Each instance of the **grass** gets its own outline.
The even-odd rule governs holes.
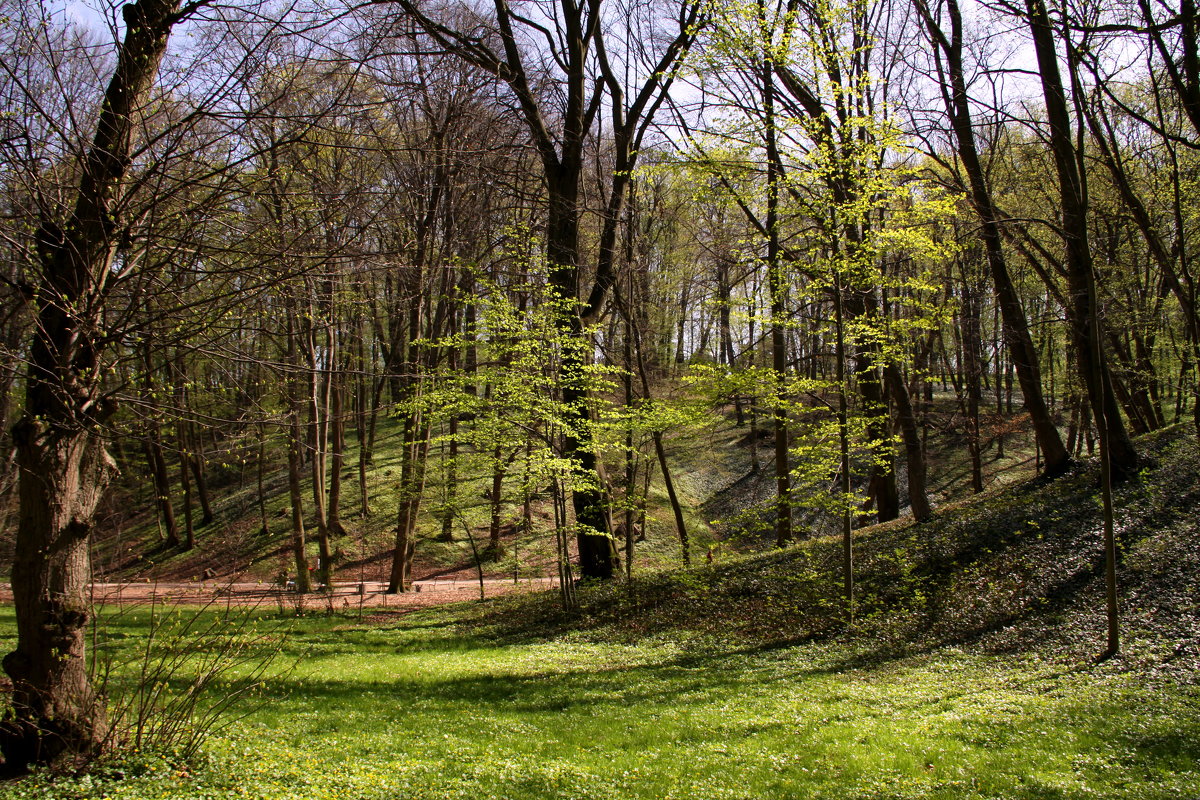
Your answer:
[[[860,618],[853,632],[841,623],[836,539],[814,539],[782,551],[645,576],[632,584],[582,588],[580,613],[564,614],[551,593],[365,620],[334,616],[276,618],[261,611],[254,645],[281,668],[239,720],[210,739],[203,758],[181,765],[152,751],[124,755],[82,776],[41,776],[0,786],[0,799],[199,798],[831,798],[1200,798],[1200,521],[1200,448],[1179,428],[1143,440],[1148,466],[1140,481],[1122,487],[1118,497],[1125,643],[1124,657],[1095,665],[1103,622],[1095,470],[1086,464],[1058,481],[998,487],[975,499],[943,505],[932,523],[895,522],[856,533]],[[115,684],[128,689],[147,635],[148,615],[139,611],[107,624],[108,651],[129,662]],[[11,611],[0,609],[0,638],[12,636]]]
[[[0,787],[0,797],[45,800],[73,798],[701,798],[1179,798],[1200,794],[1200,699],[1195,690],[1169,691],[1132,675],[1079,669],[1037,659],[982,655],[951,649],[854,668],[853,646],[834,642],[730,651],[714,640],[707,647],[661,635],[632,644],[581,638],[503,643],[464,634],[457,621],[476,612],[459,608],[411,614],[385,628],[334,617],[287,619],[273,636],[285,660],[299,660],[294,670],[269,682],[251,714],[210,741],[203,762],[183,768],[150,754],[126,758],[87,775],[32,779]],[[145,636],[145,616],[121,624],[121,648],[134,653]]]
[[[931,523],[898,521],[855,532],[856,612],[860,647],[875,660],[915,654],[954,644],[992,653],[1041,652],[1066,661],[1086,660],[1100,651],[1105,637],[1103,555],[1096,465],[1081,464],[1069,475],[1047,484],[1031,480],[940,507]],[[501,606],[487,621],[491,634],[515,637],[583,630],[615,640],[633,641],[662,632],[684,632],[750,645],[767,643],[779,646],[837,635],[843,626],[840,538],[823,536],[772,553],[722,557],[710,566],[646,575],[630,587],[616,585],[581,593],[582,615],[563,615],[550,597]],[[1188,432],[1178,428],[1140,440],[1148,466],[1141,479],[1121,487],[1117,495],[1123,623],[1129,647],[1125,662],[1131,668],[1164,669],[1192,682],[1200,671],[1200,555],[1200,448]]]

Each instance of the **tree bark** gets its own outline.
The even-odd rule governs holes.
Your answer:
[[[171,548],[179,546],[179,534],[171,497],[171,487],[158,424],[156,420],[150,418],[145,425],[145,450],[155,495],[155,502],[163,527],[164,536],[163,545]],[[152,408],[151,414],[157,412]]]
[[[779,194],[783,171],[776,135],[775,102],[775,88],[771,57],[767,54],[762,61],[762,96],[764,113],[767,168],[767,204],[766,217],[767,251],[766,255],[770,309],[774,433],[775,473],[776,486],[775,545],[782,548],[793,539],[790,491],[789,435],[787,398],[783,395],[786,378],[787,354],[785,331],[785,285],[779,235]]]
[[[1113,392],[1101,340],[1099,312],[1094,287],[1094,266],[1088,240],[1086,191],[1072,138],[1072,127],[1051,24],[1043,0],[1026,0],[1030,29],[1034,44],[1050,130],[1050,146],[1054,156],[1062,208],[1061,228],[1065,246],[1071,317],[1069,328],[1082,375],[1101,435],[1107,438],[1113,478],[1117,480],[1131,478],[1137,474],[1138,459]]]
[[[982,448],[980,420],[982,362],[980,320],[981,306],[979,295],[968,276],[964,274],[962,302],[962,320],[961,331],[966,401],[966,413],[968,429],[968,448],[971,461],[971,488],[974,493],[983,493]]]
[[[997,302],[1003,319],[1004,339],[1021,388],[1024,405],[1030,416],[1045,463],[1045,474],[1053,478],[1064,473],[1070,465],[1070,459],[1043,395],[1039,362],[1022,303],[1008,269],[1004,252],[1000,220],[978,153],[971,114],[962,57],[962,19],[957,0],[948,0],[946,8],[950,16],[951,30],[949,37],[939,28],[924,0],[918,0],[917,6],[933,39],[945,57],[950,81],[949,93],[943,87],[943,96],[956,140],[958,154],[968,178],[970,201],[981,221],[980,237],[984,245]]]
[[[341,519],[341,499],[345,458],[345,391],[343,379],[344,369],[340,366],[329,372],[328,379],[330,383],[329,391],[330,405],[329,419],[330,439],[329,489],[327,509],[327,527],[332,535],[342,537],[347,534]]]
[[[927,481],[925,457],[915,412],[900,368],[894,362],[887,362],[884,368],[885,377],[888,382],[892,396],[896,404],[896,413],[904,446],[907,471],[907,484],[911,508],[915,521],[922,522],[931,519],[933,515],[927,493]]]
[[[605,51],[605,27],[599,2],[564,0],[556,6],[549,43],[553,54],[545,63],[556,63],[561,71],[555,90],[563,105],[551,114],[545,113],[544,81],[527,71],[523,46],[514,29],[517,25],[541,35],[542,25],[513,12],[504,0],[494,2],[497,53],[473,31],[465,33],[434,21],[415,1],[399,0],[400,5],[445,49],[496,75],[510,87],[540,159],[547,198],[546,245],[550,289],[559,305],[558,326],[561,341],[560,378],[564,417],[563,456],[574,464],[573,499],[581,572],[585,579],[612,579],[618,557],[609,532],[598,476],[587,407],[586,358],[591,345],[583,331],[583,319],[598,316],[615,278],[613,263],[616,227],[642,136],[650,120],[667,95],[675,65],[690,46],[701,21],[702,4],[688,3],[675,16],[679,32],[666,40],[643,84],[629,103]],[[579,204],[585,145],[604,102],[606,89],[617,163],[611,178],[594,280],[585,302],[580,302],[581,261],[579,247],[581,216]],[[553,133],[547,124],[553,119],[557,126]]]
[[[295,585],[298,592],[306,593],[312,590],[307,559],[302,487],[301,483],[302,455],[305,444],[304,426],[301,420],[301,377],[297,374],[300,370],[296,340],[298,334],[294,311],[289,310],[287,329],[289,374],[284,375],[288,438],[287,456],[289,497],[291,508],[291,546],[296,575]]]
[[[122,222],[117,211],[124,178],[129,165],[136,115],[147,99],[179,7],[179,0],[141,0],[123,7],[126,29],[73,201],[74,207],[64,226],[47,219],[38,231],[41,273],[34,301],[37,319],[30,348],[24,410],[13,431],[19,469],[19,516],[12,580],[17,622],[17,648],[3,658],[3,667],[13,682],[10,711],[0,727],[0,746],[7,772],[21,772],[36,763],[49,763],[70,755],[92,756],[103,742],[106,728],[103,710],[89,682],[85,656],[85,627],[89,617],[89,539],[98,502],[115,468],[97,429],[114,410],[103,393],[104,303]]]

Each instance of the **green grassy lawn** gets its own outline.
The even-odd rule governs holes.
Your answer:
[[[850,645],[833,641],[728,652],[719,642],[671,633],[624,645],[594,637],[498,642],[457,625],[476,611],[461,607],[415,613],[382,625],[331,616],[259,621],[263,652],[279,650],[279,673],[242,711],[250,714],[210,740],[199,763],[182,768],[148,753],[82,776],[32,779],[0,786],[2,798],[487,798],[1183,798],[1200,796],[1200,691],[1101,669],[943,649],[863,667]],[[139,611],[111,627],[119,661],[140,651],[149,614]],[[0,620],[11,632],[11,611]]]
[[[646,573],[633,583],[582,588],[578,612],[562,612],[556,595],[513,597],[392,616],[277,616],[273,607],[229,627],[181,629],[188,614],[158,616],[157,644],[147,647],[152,615],[147,609],[103,610],[97,652],[116,665],[110,684],[115,703],[135,686],[143,652],[185,651],[194,664],[231,641],[243,640],[248,657],[213,686],[216,697],[270,654],[272,676],[186,764],[149,748],[101,763],[87,775],[41,775],[0,786],[0,800],[87,798],[559,798],[1038,798],[1200,798],[1200,522],[1200,449],[1181,429],[1142,440],[1148,464],[1141,478],[1118,490],[1124,649],[1122,658],[1093,666],[1105,626],[1095,466],[1085,464],[1053,483],[1030,481],[941,507],[934,522],[893,522],[856,533],[856,629],[846,632],[840,600],[839,539],[819,537],[767,555],[726,555],[691,569]],[[0,608],[0,653],[12,648],[13,611]],[[161,679],[177,693],[187,685],[187,668]]]

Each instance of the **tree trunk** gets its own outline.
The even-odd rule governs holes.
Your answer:
[[[194,423],[188,422],[187,429],[189,443],[189,463],[196,489],[202,515],[198,527],[205,527],[211,524],[214,519],[205,468],[205,456],[202,455],[200,438],[196,433]]]
[[[665,451],[661,430],[653,429],[652,436],[656,456],[664,481],[681,545],[681,557],[685,566],[690,565],[690,540],[680,501],[677,494]],[[618,305],[626,319],[626,335],[632,337],[634,355],[643,392],[643,402],[648,403],[653,402],[647,369],[642,353],[640,332],[632,323],[631,311],[619,292],[615,292]],[[632,480],[632,460],[627,462],[627,487]],[[632,386],[627,384],[626,395],[628,405],[632,400]],[[632,455],[632,438],[628,440],[630,459]],[[627,541],[630,534],[628,529],[629,521],[627,516]],[[633,546],[626,544],[631,556]]]
[[[982,396],[981,378],[982,374],[982,365],[979,294],[964,274],[962,310],[962,334],[965,372],[964,377],[966,396],[966,413],[968,429],[968,449],[971,461],[971,486],[974,493],[983,492],[982,447],[980,424],[980,408]]]
[[[405,374],[400,376],[397,388],[403,419],[403,436],[396,526],[392,562],[388,588],[389,593],[405,592],[408,588],[410,567],[415,545],[413,537],[424,484],[424,463],[419,461],[421,430],[428,431],[428,425],[424,423],[418,400],[421,389],[420,376],[422,361],[419,350],[425,310],[423,293],[424,268],[418,264],[407,268],[404,282],[408,289],[409,305],[407,312],[405,350],[402,365]]]
[[[896,484],[888,414],[880,372],[880,356],[878,343],[870,341],[857,341],[854,349],[855,372],[866,421],[868,439],[876,444],[873,455],[874,463],[869,484],[869,496],[874,499],[878,521],[882,522],[896,519],[899,515],[899,499]],[[862,320],[878,316],[878,302],[873,288],[864,290],[852,289],[847,292],[843,305],[849,321]]]
[[[564,423],[563,456],[574,461],[577,480],[572,492],[581,578],[607,580],[613,578],[616,561],[616,550],[609,533],[591,434],[591,423],[587,407],[586,340],[579,315],[574,310],[563,310],[558,315],[557,321],[561,352],[560,366]],[[578,303],[579,256],[578,252],[579,230],[578,198],[580,170],[574,161],[579,155],[571,153],[571,162],[547,168],[547,183],[549,190],[549,216],[547,226],[547,256],[551,265],[550,284],[556,299],[565,305]]]
[[[260,534],[265,537],[269,534],[269,518],[266,501],[265,486],[266,456],[266,437],[264,424],[261,420],[256,424],[258,441],[256,463],[256,497],[261,525]]]
[[[447,436],[448,440],[447,453],[444,463],[446,485],[442,511],[440,541],[447,542],[453,541],[453,522],[456,511],[457,501],[458,463],[459,452],[458,431],[458,415],[452,415],[447,423]]]
[[[501,448],[497,445],[493,450],[492,456],[493,468],[491,486],[489,492],[489,540],[484,555],[485,560],[498,561],[502,559],[505,554],[501,540],[501,517],[503,498],[503,485],[508,464],[503,460]]]
[[[151,419],[146,422],[145,433],[145,449],[155,494],[155,503],[162,523],[165,536],[163,544],[167,547],[176,547],[180,544],[178,528],[171,499],[171,487],[158,424],[156,420]],[[157,413],[152,409],[151,414]]]
[[[364,519],[370,516],[369,495],[367,480],[367,468],[370,460],[367,437],[368,423],[368,395],[371,382],[368,378],[370,365],[365,355],[365,346],[363,340],[363,328],[360,320],[356,326],[356,352],[358,367],[358,373],[355,383],[355,430],[358,443],[358,454],[359,514]]]
[[[968,177],[971,202],[981,221],[980,237],[984,244],[998,306],[1004,322],[1004,339],[1022,391],[1023,401],[1033,424],[1037,441],[1045,460],[1045,474],[1051,477],[1061,475],[1069,467],[1070,459],[1043,395],[1039,363],[1021,300],[1009,273],[1004,253],[1000,222],[977,150],[962,59],[962,21],[957,0],[949,0],[947,7],[951,23],[951,35],[947,37],[930,14],[925,2],[921,0],[918,7],[932,36],[945,54],[951,86],[947,101],[947,110],[957,142],[957,151]]]
[[[298,418],[299,411],[294,410],[289,413],[292,418],[288,427],[288,475],[289,497],[291,505],[291,545],[296,577],[295,584],[297,592],[306,593],[312,590],[307,559],[301,479],[301,451],[303,447],[303,430]]]
[[[3,658],[3,668],[13,681],[10,713],[0,727],[0,746],[3,750],[6,771],[19,772],[31,764],[53,762],[63,754],[94,755],[106,734],[105,710],[90,685],[85,654],[85,627],[90,617],[90,580],[89,541],[95,509],[116,467],[93,430],[65,432],[37,423],[39,409],[46,411],[35,383],[26,403],[27,416],[14,426],[13,435],[22,476],[19,493],[20,512],[12,579],[17,615],[18,647]]]
[[[344,406],[345,392],[342,379],[343,371],[339,368],[330,371],[328,378],[330,383],[329,392],[330,409],[329,414],[330,448],[328,505],[326,514],[328,531],[334,536],[345,537],[346,531],[340,517],[341,507],[342,476],[345,459],[345,429]]]
[[[897,417],[904,445],[907,470],[907,482],[911,507],[915,521],[921,522],[929,520],[933,515],[929,502],[927,492],[926,464],[916,417],[907,388],[900,370],[896,364],[888,362],[884,369],[891,393],[896,405]]]
[[[171,373],[174,383],[175,407],[177,415],[176,432],[180,480],[183,504],[184,530],[184,548],[191,551],[195,546],[195,529],[193,517],[193,491],[190,470],[192,457],[190,451],[191,444],[189,434],[190,420],[187,413],[188,403],[187,379],[182,357],[177,354],[176,359],[167,363],[173,367]]]
[[[1102,345],[1097,294],[1093,289],[1094,267],[1088,240],[1086,191],[1072,138],[1072,127],[1058,61],[1053,30],[1043,0],[1026,0],[1030,31],[1034,42],[1050,131],[1050,144],[1057,170],[1062,210],[1061,228],[1066,248],[1066,262],[1069,292],[1070,332],[1099,431],[1109,446],[1109,458],[1114,480],[1133,478],[1138,472],[1138,458],[1116,402]]]
[[[317,330],[315,318],[320,313],[310,288],[308,302],[308,313],[303,325],[302,333],[306,365],[307,440],[309,444],[310,468],[314,506],[313,516],[317,527],[318,553],[317,581],[321,586],[328,587],[330,582],[330,562],[331,558],[330,535],[327,517],[327,497],[326,492],[328,441],[329,396],[330,386],[328,380],[321,380],[328,368],[323,368],[318,357]]]
[[[762,95],[764,112],[767,165],[767,204],[766,217],[767,239],[767,271],[770,306],[773,405],[776,494],[775,547],[783,547],[793,539],[790,491],[789,439],[787,399],[784,395],[787,361],[785,306],[786,288],[779,235],[779,195],[783,169],[776,139],[774,105],[775,93],[772,60],[765,57],[762,62]]]
[[[193,495],[189,465],[189,455],[183,443],[184,438],[182,429],[187,424],[181,421],[179,428],[180,447],[179,452],[179,467],[182,495],[184,523],[184,550],[192,550],[195,546],[195,528],[193,518]]]
[[[93,141],[85,159],[70,218],[62,228],[47,220],[38,231],[41,273],[34,301],[37,319],[29,352],[24,410],[13,431],[19,469],[19,518],[12,575],[18,639],[16,649],[3,658],[3,667],[13,682],[10,711],[0,728],[0,746],[7,772],[22,772],[32,764],[53,762],[65,755],[93,755],[103,741],[106,727],[103,710],[89,683],[85,654],[85,627],[89,617],[89,541],[96,507],[115,467],[97,430],[112,412],[112,405],[102,393],[103,368],[104,302],[122,222],[118,212],[122,183],[129,164],[136,115],[148,95],[178,10],[179,0],[141,0],[122,7],[126,25],[113,76],[104,95]]]
[[[298,592],[306,593],[312,590],[307,559],[302,488],[301,484],[302,454],[305,443],[305,434],[301,416],[301,395],[297,341],[298,332],[294,313],[289,310],[287,330],[289,373],[284,376],[288,435],[287,459],[289,496],[291,507],[291,546],[296,575],[295,585]]]

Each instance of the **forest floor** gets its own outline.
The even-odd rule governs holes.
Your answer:
[[[411,582],[406,593],[388,593],[386,581],[336,582],[328,589],[301,595],[290,586],[260,582],[157,582],[146,581],[91,584],[91,601],[95,606],[166,604],[196,607],[211,606],[234,606],[247,609],[275,607],[281,612],[302,613],[308,611],[333,613],[362,608],[413,609],[495,597],[506,594],[543,591],[559,584],[554,578],[479,578],[475,575],[453,573],[445,576]],[[11,587],[0,584],[0,605],[13,601]]]
[[[431,457],[429,497],[418,531],[411,592],[389,596],[376,588],[390,576],[394,514],[393,471],[397,436],[385,418],[381,425],[373,468],[367,473],[372,514],[344,513],[345,535],[333,538],[335,591],[298,599],[284,590],[295,577],[287,521],[290,511],[284,471],[268,472],[264,477],[265,503],[258,503],[254,465],[243,460],[238,467],[217,465],[212,471],[215,520],[198,530],[195,549],[164,546],[156,510],[142,481],[123,484],[108,496],[93,544],[93,564],[98,580],[94,602],[214,602],[331,609],[374,605],[416,608],[479,597],[479,578],[483,577],[485,597],[557,584],[550,504],[544,496],[534,498],[532,532],[522,530],[519,507],[509,502],[502,507],[501,557],[476,560],[476,552],[486,546],[486,474],[474,474],[460,463],[458,488],[464,521],[474,529],[474,543],[458,530],[446,541],[431,510],[447,488],[439,482],[441,460],[436,451]],[[769,516],[775,484],[770,464],[772,441],[769,430],[760,430],[757,446],[761,470],[750,471],[752,446],[749,425],[736,426],[732,415],[713,414],[708,423],[677,431],[667,439],[670,463],[684,507],[695,559],[707,562],[772,548]],[[937,506],[964,498],[970,477],[957,405],[939,394],[928,413],[935,433],[927,444],[932,465],[931,499]],[[637,546],[634,574],[647,574],[681,566],[678,535],[658,471],[650,485],[647,519]],[[986,418],[992,434],[1008,430],[1005,447],[994,434],[988,441],[983,466],[986,484],[997,488],[1034,474],[1034,455],[1024,447],[1023,415],[996,413]],[[818,536],[835,528],[826,512],[797,508],[795,527],[804,537]],[[307,520],[309,563],[317,563],[312,519]],[[0,603],[11,597],[7,586],[0,583]],[[352,443],[347,463],[354,463],[357,455]],[[259,507],[267,508],[266,525]]]
[[[1084,462],[1062,480],[997,483],[981,496],[941,503],[934,521],[919,525],[903,520],[856,532],[856,620],[846,624],[836,537],[818,537],[767,555],[725,553],[714,563],[644,574],[628,584],[579,588],[579,609],[564,612],[554,591],[415,610],[212,608],[197,613],[179,605],[102,607],[96,647],[114,706],[145,696],[146,681],[183,690],[208,663],[217,701],[262,674],[234,712],[208,719],[201,702],[192,719],[216,721],[199,755],[180,761],[178,741],[153,737],[84,773],[39,776],[0,785],[3,800],[379,798],[822,798],[1171,799],[1200,797],[1200,449],[1190,433],[1177,428],[1140,441],[1146,469],[1117,493],[1123,644],[1121,656],[1096,662],[1105,638],[1096,465]],[[127,716],[165,721],[175,719],[169,706]],[[0,638],[12,640],[12,611],[0,608]],[[207,657],[179,661],[180,649]]]

